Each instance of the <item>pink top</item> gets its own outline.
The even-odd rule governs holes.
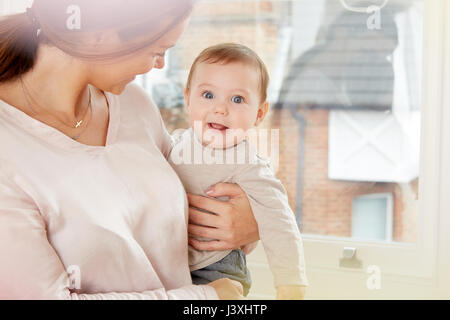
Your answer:
[[[205,285],[192,285],[188,262],[187,227],[187,198],[181,182],[166,160],[170,147],[170,137],[165,128],[158,110],[145,92],[133,83],[119,96],[107,93],[110,117],[106,146],[91,146],[82,144],[0,100],[0,299],[219,299],[214,289]]]

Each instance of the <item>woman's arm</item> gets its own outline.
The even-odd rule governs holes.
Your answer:
[[[258,227],[249,202],[245,193],[237,184],[227,183],[218,183],[205,193],[213,197],[229,196],[229,200],[225,202],[197,195],[188,194],[189,205],[216,213],[216,215],[205,213],[190,207],[189,210],[189,221],[188,230],[189,234],[193,236],[217,239],[213,241],[200,241],[190,237],[189,242],[195,249],[202,250],[222,250],[242,248],[247,253],[251,251],[255,246],[254,242],[259,240],[259,236]]]
[[[0,299],[127,299],[217,299],[218,297],[213,287],[205,285],[191,285],[172,290],[166,290],[162,288],[140,292],[81,294],[74,293],[70,289],[69,276],[61,260],[47,239],[46,226],[44,219],[29,196],[18,186],[0,172],[0,255],[1,259],[0,266]]]

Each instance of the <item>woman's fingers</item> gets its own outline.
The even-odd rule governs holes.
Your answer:
[[[200,208],[207,211],[213,212],[220,215],[222,214],[226,214],[227,213],[229,209],[229,205],[225,202],[218,200],[211,199],[203,196],[197,195],[192,194],[188,193],[187,196],[188,197],[189,205],[198,208]]]
[[[216,228],[220,226],[220,221],[221,221],[217,215],[210,213],[203,212],[199,210],[192,207],[189,207],[189,222],[195,224],[199,225],[212,227]]]
[[[243,294],[243,287],[241,283],[231,279],[227,278],[220,278],[207,284],[215,289],[218,296],[220,300],[246,300]]]
[[[207,194],[215,197],[228,196],[229,200],[225,202],[197,195],[188,194],[189,206],[197,207],[188,209],[190,213],[188,230],[191,236],[198,237],[203,237],[218,240],[206,242],[190,241],[191,246],[199,250],[223,250],[240,248],[245,245],[255,241],[259,239],[258,225],[253,214],[249,200],[246,194],[237,184],[223,183],[218,183]],[[204,213],[196,208],[212,212],[213,214]]]
[[[188,233],[193,236],[220,240],[228,240],[229,236],[222,230],[221,229],[202,226],[200,226],[193,224],[188,224]]]
[[[206,191],[205,191],[209,196],[216,197],[227,196],[231,198],[237,197],[245,195],[243,191],[239,186],[239,185],[232,183],[217,183],[217,184],[211,187]]]
[[[193,247],[198,250],[205,251],[213,251],[228,250],[235,249],[231,245],[224,241],[217,240],[207,241],[203,241],[195,239],[191,237],[190,237],[188,241],[189,244]]]

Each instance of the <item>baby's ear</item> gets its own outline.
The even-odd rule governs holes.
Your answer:
[[[187,89],[185,89],[184,93],[184,97],[186,109],[186,112],[189,113],[189,90]]]
[[[256,122],[255,120],[255,126],[257,126],[262,122],[266,115],[268,111],[269,107],[269,101],[268,103],[267,101],[260,105],[260,106],[258,110]]]

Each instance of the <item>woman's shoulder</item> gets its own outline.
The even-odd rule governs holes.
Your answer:
[[[155,104],[147,91],[136,83],[130,83],[118,97],[120,104],[121,122],[133,123],[134,127],[138,127],[148,133],[150,132],[153,138],[159,146],[162,152],[166,155],[171,147],[171,141],[170,136],[167,132],[159,110]]]
[[[124,91],[116,97],[118,98],[121,106],[121,112],[131,112],[136,114],[142,116],[142,114],[148,114],[150,113],[153,117],[155,114],[159,114],[159,111],[153,100],[148,92],[143,88],[139,85],[135,83],[131,83],[126,86]]]

